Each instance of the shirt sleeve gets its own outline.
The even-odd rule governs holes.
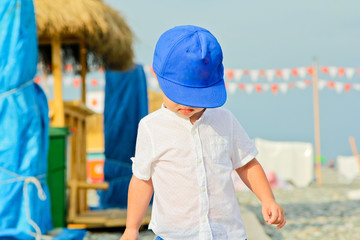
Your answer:
[[[151,173],[152,163],[154,159],[153,148],[153,144],[151,140],[151,137],[150,132],[148,128],[144,122],[140,121],[138,129],[136,145],[135,155],[136,156],[131,158],[132,162],[132,170],[134,175],[138,178],[144,180],[149,180],[151,176]]]
[[[255,146],[253,141],[251,140],[246,132],[241,125],[233,115],[231,113],[232,117],[232,145],[233,143],[231,158],[233,166],[233,169],[236,169],[245,165],[249,162],[254,158],[255,158],[258,153],[258,151]]]

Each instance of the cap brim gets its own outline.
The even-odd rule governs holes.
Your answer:
[[[225,84],[223,80],[218,81],[217,83],[208,87],[189,87],[177,84],[157,76],[158,81],[161,88],[165,95],[171,100],[176,103],[187,106],[202,108],[214,108],[222,106],[226,101],[227,96],[226,91]]]

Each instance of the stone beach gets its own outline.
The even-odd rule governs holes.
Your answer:
[[[252,225],[247,228],[249,240],[263,240],[253,235],[251,239],[249,232],[255,233],[263,229],[270,239],[281,240],[345,240],[360,240],[360,179],[359,177],[350,182],[345,182],[343,178],[337,174],[336,170],[331,168],[323,168],[322,173],[322,184],[318,185],[314,182],[307,187],[301,188],[285,189],[273,189],[276,199],[283,207],[285,211],[287,222],[286,226],[279,231],[273,226],[266,225],[262,219],[261,208],[260,202],[252,192],[248,191],[238,191],[238,198],[242,211],[249,212],[257,217],[258,223]],[[89,231],[84,240],[119,240],[121,232],[125,229],[119,229],[115,232],[101,232]],[[139,240],[154,240],[154,233],[145,229],[140,232]],[[248,217],[244,214],[243,221],[247,221]]]
[[[240,192],[238,196],[239,202],[253,212],[254,212],[267,233],[272,239],[283,240],[330,240],[334,239],[339,240],[360,240],[360,196],[352,197],[358,199],[351,199],[348,195],[356,191],[360,191],[360,179],[358,178],[347,184],[337,173],[336,170],[329,168],[324,168],[322,172],[323,183],[319,186],[314,181],[310,186],[303,188],[296,188],[289,190],[273,189],[276,198],[285,210],[287,223],[283,229],[279,230],[272,226],[265,225],[262,220],[261,207],[260,203],[254,195],[250,192]]]

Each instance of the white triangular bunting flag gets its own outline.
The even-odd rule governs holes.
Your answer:
[[[275,74],[275,70],[269,69],[270,70],[266,70],[265,73],[266,77],[268,80],[268,81],[272,82],[274,78]]]
[[[228,82],[228,86],[229,92],[230,94],[234,94],[237,88],[237,85],[239,85],[233,82]]]
[[[284,80],[287,81],[289,80],[291,74],[291,70],[289,69],[283,69],[282,71],[282,75]]]
[[[262,84],[262,90],[264,91],[268,91],[270,88],[270,84]]]
[[[297,81],[296,83],[295,81],[295,86],[301,89],[305,89],[306,87],[306,83],[303,81]]]
[[[353,84],[353,86],[352,86],[354,90],[360,91],[360,84]]]
[[[46,80],[49,86],[55,85],[54,84],[54,78],[52,74],[51,74],[47,76],[47,80]]]
[[[104,87],[105,85],[105,79],[101,78],[99,80],[99,85],[100,87]]]
[[[330,67],[329,68],[329,75],[333,78],[335,78],[336,77],[338,72],[338,68],[333,66],[332,66]]]
[[[326,80],[319,80],[318,82],[318,86],[319,90],[323,90],[326,85]]]
[[[300,67],[298,68],[297,69],[298,73],[300,77],[301,78],[305,78],[307,73],[306,68],[304,67]]]
[[[353,68],[346,68],[345,71],[346,78],[349,79],[353,78],[353,77],[355,73],[355,69]]]
[[[286,93],[288,90],[288,84],[286,83],[280,83],[279,85],[279,89],[282,93]]]
[[[153,78],[150,78],[149,82],[150,80],[150,86],[155,89],[158,88],[158,84],[156,79],[152,77]]]
[[[146,65],[143,67],[146,74],[150,74],[151,65],[150,67],[150,65]]]
[[[250,76],[252,81],[257,81],[259,76],[259,70],[250,70]]]
[[[68,86],[72,85],[73,78],[71,77],[64,77],[64,86],[68,87]]]
[[[254,87],[253,84],[245,84],[245,89],[246,93],[251,94],[253,90]]]
[[[243,70],[241,69],[237,69],[235,70],[234,71],[234,80],[236,81],[240,81],[241,78],[243,74]]]
[[[104,100],[105,96],[104,91],[94,91],[90,92],[87,92],[86,103],[87,107],[88,107],[92,110],[98,113],[103,113],[104,111]]]
[[[338,94],[339,93],[343,92],[344,87],[344,83],[340,82],[336,82],[335,85],[335,90]]]

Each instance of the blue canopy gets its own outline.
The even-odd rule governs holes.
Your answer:
[[[105,154],[104,175],[105,181],[109,182],[109,189],[106,191],[99,191],[101,208],[117,207],[126,208],[127,204],[127,197],[128,187],[132,174],[132,163],[130,158],[134,156],[137,133],[138,123],[148,112],[148,104],[146,78],[142,65],[136,65],[132,70],[125,72],[120,72],[107,70],[105,74],[106,83],[105,90],[104,127],[105,149]]]
[[[34,239],[26,233],[32,232],[45,233],[51,229],[51,220],[49,194],[46,183],[48,140],[48,109],[46,96],[37,84],[33,82],[36,71],[38,53],[37,46],[37,38],[34,9],[32,0],[7,0],[0,2],[0,197],[0,236],[9,239]]]

